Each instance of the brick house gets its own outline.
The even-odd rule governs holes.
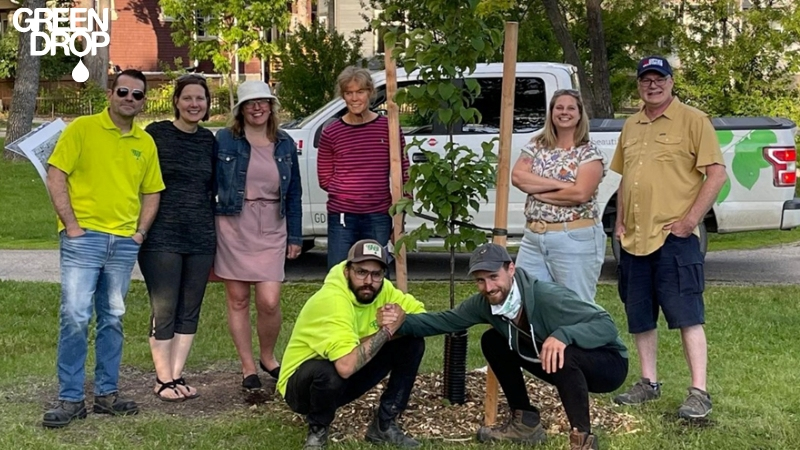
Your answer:
[[[211,61],[192,61],[188,56],[188,49],[176,46],[172,41],[169,17],[163,15],[158,0],[110,0],[112,10],[110,43],[109,48],[111,66],[119,69],[136,68],[151,76],[162,73],[162,65],[166,64],[175,69],[173,62],[175,58],[181,57],[184,68],[197,67],[198,71],[208,74],[215,74]],[[270,71],[269,62],[254,58],[249,61],[239,61],[235,70],[239,80],[254,79],[270,80]],[[292,11],[292,28],[315,20],[316,9],[311,0],[292,0],[286,4]],[[11,27],[10,22],[14,10],[20,7],[21,0],[0,0],[0,36]],[[77,0],[74,7],[92,7],[95,0]],[[276,38],[277,34],[270,30],[266,39]],[[213,37],[199,37],[213,39]]]

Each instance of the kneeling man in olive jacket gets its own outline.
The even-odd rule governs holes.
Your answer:
[[[480,427],[477,438],[480,442],[503,441],[531,444],[543,442],[546,438],[538,411],[530,402],[520,367],[556,387],[572,428],[570,443],[572,450],[598,449],[596,436],[591,434],[588,392],[604,393],[613,391],[620,387],[626,378],[628,369],[628,352],[609,313],[595,303],[582,300],[576,293],[556,283],[539,281],[515,266],[505,248],[495,244],[485,244],[474,251],[469,262],[469,272],[475,280],[479,292],[465,300],[454,309],[442,312],[407,315],[397,334],[421,337],[460,331],[477,324],[489,324],[493,327],[484,333],[481,340],[482,352],[495,374],[508,400],[512,415],[509,423],[497,428]],[[400,307],[396,305],[385,305],[387,309]]]

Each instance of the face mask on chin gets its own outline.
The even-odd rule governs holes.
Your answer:
[[[510,320],[515,320],[517,317],[522,306],[521,300],[521,296],[517,294],[516,283],[513,283],[511,291],[503,303],[499,305],[491,305],[492,314],[495,315],[503,316]]]

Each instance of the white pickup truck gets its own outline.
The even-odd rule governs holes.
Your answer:
[[[729,179],[701,227],[702,241],[705,250],[706,232],[726,233],[755,230],[780,229],[788,230],[800,225],[800,198],[795,198],[796,169],[795,124],[788,119],[759,117],[713,118],[728,170]],[[346,107],[342,99],[335,99],[304,119],[283,126],[297,142],[303,182],[303,230],[306,248],[326,243],[326,193],[319,186],[316,174],[317,148],[323,127],[346,113]],[[577,75],[573,66],[554,63],[517,63],[517,71],[511,164],[516,160],[523,145],[542,130],[550,98],[556,90],[576,87]],[[479,149],[481,143],[499,135],[502,76],[502,64],[481,64],[471,76],[480,82],[481,92],[474,105],[482,113],[482,122],[478,124],[457,123],[454,128],[454,139],[459,143]],[[401,111],[401,123],[408,143],[415,137],[424,140],[423,148],[442,153],[448,138],[445,128],[438,122],[430,123],[416,113],[413,108],[404,107]],[[624,120],[600,119],[591,122],[591,138],[611,161]],[[610,170],[599,188],[598,201],[606,231],[610,235],[615,218],[615,193],[621,177]],[[523,214],[525,194],[511,186],[509,196],[508,232],[511,242],[522,237],[525,222]],[[493,226],[495,205],[490,201],[473,217],[475,225],[489,228]],[[385,101],[385,72],[374,72],[373,77],[378,93],[373,105],[378,110]],[[413,73],[409,75],[398,69],[398,88],[421,83]],[[410,149],[412,163],[421,161],[422,154]],[[422,219],[409,217],[407,227],[413,229]],[[488,193],[491,201],[496,197],[493,190]]]

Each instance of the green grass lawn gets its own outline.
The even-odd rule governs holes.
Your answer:
[[[0,249],[57,249],[56,218],[49,200],[44,184],[31,164],[26,161],[13,162],[0,158],[0,204],[4,213],[0,217]],[[789,231],[774,230],[725,234],[709,234],[709,250],[743,249],[754,248],[800,241],[800,228]],[[423,251],[445,251],[437,248],[428,248]],[[0,148],[3,141],[0,137]],[[610,253],[610,243],[607,247]]]
[[[0,216],[0,248],[7,249],[30,249],[57,248],[56,217],[50,202],[45,185],[33,166],[27,161],[13,162],[0,158],[0,203],[3,212]],[[0,137],[0,148],[3,141]]]
[[[655,449],[800,449],[800,399],[795,390],[800,354],[795,332],[799,317],[795,300],[800,297],[800,286],[743,288],[711,287],[706,296],[709,348],[709,389],[715,400],[711,423],[705,427],[690,426],[673,418],[676,410],[683,399],[689,379],[677,332],[666,332],[662,321],[659,366],[664,392],[662,399],[644,407],[628,409],[638,420],[635,433],[626,434],[595,430],[601,437],[601,448],[626,450]],[[136,417],[112,419],[93,416],[59,431],[45,430],[38,425],[46,403],[55,392],[54,360],[58,325],[58,284],[0,282],[0,364],[0,430],[0,448],[19,449],[84,448],[88,449],[129,448],[143,449],[184,448],[210,449],[227,448],[300,448],[305,430],[282,416],[261,408],[229,408],[224,412],[206,411],[199,417],[145,410]],[[198,336],[186,370],[196,371],[221,369],[237,373],[237,358],[226,327],[223,290],[219,284],[212,284],[206,296]],[[149,311],[144,284],[134,281],[127,302],[124,371],[153,371],[146,337]],[[282,294],[283,324],[277,352],[281,355],[303,301],[319,286],[312,284],[289,283]],[[434,311],[447,306],[447,286],[442,283],[411,283],[411,290]],[[624,331],[624,315],[613,286],[599,286],[598,301],[608,309]],[[442,370],[442,338],[428,338],[422,372]],[[483,326],[471,329],[468,366],[472,369],[483,365],[478,343]],[[477,445],[428,441],[424,448],[484,448]],[[567,448],[566,437],[556,436],[540,449],[551,450]],[[636,351],[631,352],[630,384],[637,379]],[[368,449],[368,444],[352,443],[330,446],[335,449]],[[459,299],[471,293],[471,284],[458,285]],[[608,404],[611,395],[601,395],[595,399]],[[631,339],[623,332],[622,337],[630,347]]]

